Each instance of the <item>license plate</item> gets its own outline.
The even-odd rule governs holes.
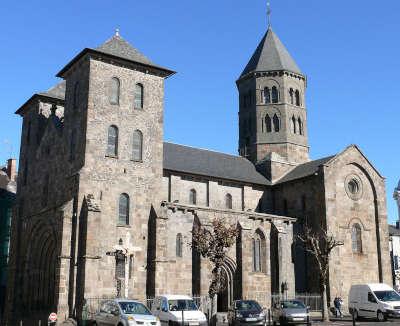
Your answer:
[[[250,321],[255,321],[258,319],[256,318],[246,318],[246,321],[252,322]]]
[[[302,318],[295,318],[297,317],[293,318],[293,321],[301,321],[304,319]]]
[[[189,326],[197,326],[200,324],[197,322],[189,322]]]

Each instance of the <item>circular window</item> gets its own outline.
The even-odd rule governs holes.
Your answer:
[[[350,180],[347,185],[348,189],[351,194],[356,195],[360,190],[360,188],[357,180],[353,178],[353,179]]]
[[[345,189],[347,194],[351,199],[356,200],[360,199],[362,195],[362,183],[360,178],[356,175],[350,175],[346,177],[345,184]]]

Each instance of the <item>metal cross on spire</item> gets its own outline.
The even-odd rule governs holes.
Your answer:
[[[271,27],[271,13],[270,2],[267,2],[267,20],[268,28]]]
[[[116,28],[115,32],[115,36],[119,37],[120,36],[120,32],[119,28]]]

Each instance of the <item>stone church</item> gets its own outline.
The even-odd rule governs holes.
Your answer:
[[[270,305],[271,295],[284,289],[289,294],[319,292],[314,261],[295,240],[305,225],[325,228],[345,244],[334,251],[330,266],[328,294],[332,297],[339,295],[346,299],[351,283],[391,281],[384,178],[354,144],[335,155],[312,161],[309,155],[306,100],[307,78],[273,30],[269,28],[236,82],[238,90],[239,133],[238,156],[175,144],[163,141],[164,84],[175,72],[154,63],[123,39],[118,32],[98,48],[85,48],[56,74],[62,81],[47,91],[34,94],[15,112],[23,118],[17,198],[12,234],[7,316],[9,321],[45,316],[55,310],[61,318],[80,315],[85,300],[121,296],[144,300],[157,294],[170,293],[207,296],[211,266],[191,248],[193,226],[208,225],[214,218],[238,226],[239,234],[223,267],[228,281],[226,290],[218,296],[218,309],[224,312],[235,298],[253,298],[265,306]]]

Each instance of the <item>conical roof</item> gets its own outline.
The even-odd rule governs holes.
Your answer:
[[[154,65],[146,56],[141,53],[126,41],[118,34],[117,34],[95,49],[96,51],[133,61],[149,65]]]
[[[302,74],[300,69],[283,44],[273,31],[270,26],[267,31],[241,75],[241,77],[251,72],[264,71],[275,71],[284,70],[293,72],[298,74]]]

